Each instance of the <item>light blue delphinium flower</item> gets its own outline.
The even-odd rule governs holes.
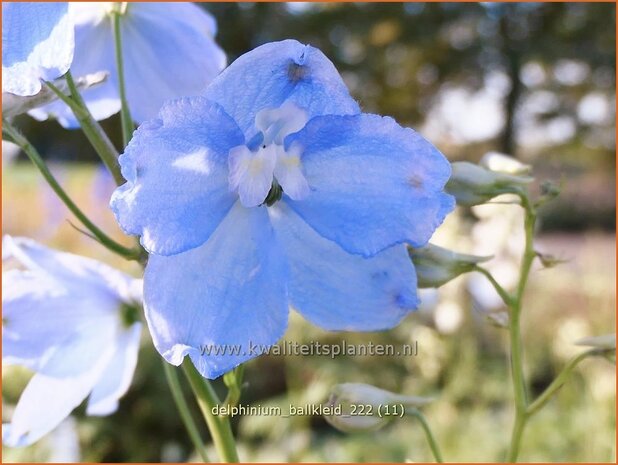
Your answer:
[[[453,198],[442,191],[451,169],[442,154],[413,130],[399,126],[392,118],[361,113],[331,62],[318,50],[291,40],[263,45],[240,57],[211,84],[203,97],[186,98],[165,104],[157,119],[142,124],[119,161],[127,183],[116,190],[110,204],[125,232],[141,236],[142,243],[151,254],[145,273],[145,312],[156,348],[171,364],[179,365],[187,354],[205,377],[214,378],[262,352],[282,336],[287,324],[288,302],[311,322],[330,330],[379,330],[393,327],[417,305],[415,273],[404,244],[423,246],[454,205]]]
[[[187,95],[199,95],[226,64],[225,54],[215,42],[216,23],[213,17],[200,7],[191,3],[150,3],[76,2],[70,4],[69,11],[75,26],[75,55],[71,70],[73,76],[82,76],[101,71],[109,71],[107,82],[84,91],[83,96],[90,111],[96,119],[104,119],[120,111],[120,104],[112,22],[112,11],[118,11],[122,16],[120,22],[126,92],[132,118],[137,122],[156,117],[158,111],[165,100],[176,98]],[[79,125],[70,109],[60,101],[29,112],[36,119],[45,119],[49,116],[55,116],[64,127],[75,128]]]
[[[26,270],[13,269],[3,273],[2,292],[3,318],[2,337],[3,363],[21,365],[33,370],[35,374],[23,392],[12,416],[11,423],[3,425],[3,444],[10,446],[25,446],[33,443],[53,429],[89,396],[86,413],[92,415],[108,415],[116,410],[119,399],[129,387],[137,361],[141,323],[136,321],[135,313],[141,299],[141,282],[94,260],[49,249],[29,239],[5,236],[3,243],[3,260],[13,256]]]
[[[69,18],[67,2],[52,3],[2,2],[2,91],[21,96],[33,96],[41,90],[41,79],[48,80],[56,79],[66,73],[72,63],[74,47],[74,35],[72,23]]]

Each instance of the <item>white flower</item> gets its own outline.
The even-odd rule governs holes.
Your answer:
[[[135,314],[141,300],[141,282],[94,260],[49,249],[29,239],[5,237],[3,241],[3,258],[15,258],[25,269],[12,269],[3,273],[2,292],[3,318],[3,363],[26,366],[36,372],[19,399],[10,424],[3,425],[3,444],[10,446],[23,446],[31,444],[55,428],[89,395],[86,413],[93,415],[108,415],[116,410],[119,399],[128,389],[136,366],[141,328]]]

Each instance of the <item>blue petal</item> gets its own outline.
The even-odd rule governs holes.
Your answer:
[[[134,324],[129,328],[120,332],[115,342],[115,351],[105,370],[90,395],[86,412],[89,415],[107,415],[117,410],[118,402],[119,398],[125,394],[129,387],[136,367],[137,361],[142,324],[138,322]]]
[[[52,80],[62,76],[69,68],[73,59],[74,39],[73,27],[69,19],[67,3],[2,2],[2,91],[24,96],[36,95],[41,89],[41,79]]]
[[[371,256],[395,244],[407,242],[416,247],[424,245],[454,206],[454,199],[442,191],[443,187],[450,175],[450,165],[440,152],[413,130],[401,127],[391,118],[365,114],[354,116],[326,116],[313,118],[299,133],[288,136],[285,142],[287,147],[296,144],[303,153],[301,161],[306,179],[312,192],[301,201],[286,200],[298,214],[302,217],[321,235],[336,242],[349,253]]]
[[[171,99],[200,94],[212,80],[226,65],[226,56],[214,40],[216,24],[212,16],[196,5],[189,3],[138,3],[129,4],[127,14],[121,18],[121,32],[123,43],[123,60],[127,95],[132,118],[139,123],[155,117],[164,102]],[[73,76],[82,76],[100,71],[110,72],[107,81],[83,92],[83,97],[96,120],[106,119],[120,110],[113,31],[110,18],[106,11],[106,4],[86,4],[72,3],[70,9],[75,25],[76,48],[74,61],[71,69]],[[60,101],[29,112],[32,116],[40,120],[54,115],[65,128],[77,128],[79,124],[68,107]]]
[[[397,245],[370,258],[366,258],[346,253],[337,244],[322,237],[303,221],[296,213],[282,202],[268,209],[279,242],[285,250],[291,270],[289,293],[292,306],[311,322],[325,329],[334,330],[372,331],[391,328],[396,325],[419,304],[416,295],[416,274],[404,245]]]
[[[265,208],[245,208],[237,203],[206,244],[189,252],[169,257],[151,255],[146,269],[144,287],[146,316],[155,346],[164,358],[177,366],[187,354],[201,374],[208,378],[215,378],[259,354],[282,337],[286,327],[288,310],[286,290],[286,262],[276,242]]]
[[[212,82],[205,93],[206,97],[219,103],[236,122],[249,140],[253,135],[256,114],[261,110],[268,108],[278,108],[287,100],[306,110],[310,117],[327,114],[355,114],[360,111],[358,105],[350,96],[346,87],[334,66],[320,50],[293,40],[286,40],[279,42],[267,43],[243,55],[235,61]]]
[[[230,148],[242,144],[244,139],[237,126],[220,106],[201,97],[195,97],[166,103],[159,114],[159,119],[141,125],[120,160],[123,175],[129,181],[116,190],[112,197],[111,206],[120,225],[127,234],[140,235],[142,243],[149,252],[165,255],[180,253],[203,244],[225,216],[235,202],[236,196],[229,191],[227,160]]]
[[[120,111],[121,104],[117,88],[117,81],[113,35],[110,20],[105,14],[105,5],[96,5],[81,3],[71,3],[70,8],[71,17],[75,24],[75,40],[76,44],[74,60],[71,66],[71,72],[74,77],[80,77],[101,71],[109,73],[106,81],[81,92],[90,112],[96,120],[103,120]],[[30,111],[30,115],[39,120],[44,120],[51,116],[57,119],[64,128],[78,128],[79,124],[72,111],[67,105],[60,101],[52,103]]]
[[[155,117],[164,101],[186,96],[200,95],[207,86],[224,68],[227,62],[225,54],[215,42],[213,37],[215,26],[214,19],[202,8],[194,4],[185,2],[175,3],[138,3],[129,4],[127,15],[122,23],[123,50],[127,92],[132,117],[138,123]]]

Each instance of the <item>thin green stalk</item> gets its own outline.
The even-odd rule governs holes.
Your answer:
[[[122,54],[122,37],[120,23],[123,13],[120,11],[114,11],[112,14],[112,21],[114,38],[116,63],[119,92],[121,103],[121,122],[124,147],[126,147],[133,134],[134,128],[133,122],[131,117],[127,98],[124,71],[124,66]]]
[[[425,417],[421,411],[415,408],[407,411],[407,413],[419,420],[420,423],[424,431],[428,444],[437,463],[443,463],[443,459],[437,442]]]
[[[511,442],[509,450],[507,457],[506,462],[511,463],[515,463],[519,454],[520,447],[524,429],[527,421],[527,417],[525,413],[521,414],[517,412],[511,436]]]
[[[478,265],[474,265],[473,271],[476,271],[484,275],[492,285],[501,298],[505,304],[510,307],[513,303],[513,299],[511,295],[500,285],[489,271],[483,267]]]
[[[48,88],[52,90],[58,97],[62,101],[70,107],[80,124],[82,130],[97,153],[109,170],[113,177],[117,185],[125,184],[125,180],[122,176],[118,162],[118,153],[107,135],[99,124],[92,116],[79,92],[70,72],[66,73],[65,78],[70,92],[70,96],[66,95],[51,82],[45,82]]]
[[[3,120],[2,132],[23,150],[33,163],[39,170],[46,181],[66,206],[75,216],[93,235],[101,244],[113,252],[118,254],[128,259],[137,260],[140,256],[140,251],[135,249],[128,248],[118,243],[109,237],[92,222],[80,209],[72,200],[55,178],[34,146],[15,128],[7,121],[7,120]]]
[[[528,417],[532,416],[540,410],[552,397],[567,380],[577,365],[582,361],[590,356],[597,355],[602,352],[597,349],[591,349],[576,356],[566,365],[560,373],[536,400],[529,405],[526,412]]]
[[[521,195],[522,206],[525,210],[525,219],[524,223],[525,235],[525,247],[522,259],[516,295],[510,307],[510,317],[509,321],[511,370],[515,399],[516,415],[512,433],[511,441],[507,457],[507,462],[515,462],[518,457],[524,430],[528,419],[527,410],[528,401],[526,383],[524,374],[520,322],[523,297],[531,267],[536,255],[534,251],[533,242],[534,229],[536,220],[536,213],[527,196]]]
[[[178,410],[189,435],[196,449],[204,462],[210,462],[204,444],[203,444],[197,427],[190,413],[190,411],[182,392],[178,378],[174,367],[162,360],[167,381]]]
[[[232,407],[238,405],[241,396],[242,390],[242,384],[244,372],[244,364],[241,364],[233,370],[229,372],[224,375],[224,382],[228,389],[228,393],[223,403],[223,405]]]
[[[204,378],[196,369],[190,360],[186,360],[182,365],[185,374],[189,381],[195,395],[200,408],[208,426],[216,449],[222,461],[235,463],[239,462],[234,439],[228,417],[216,415],[212,412],[220,405],[220,401],[209,381]]]

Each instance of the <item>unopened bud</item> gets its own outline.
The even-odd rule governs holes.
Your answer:
[[[607,335],[587,337],[579,340],[574,344],[581,346],[586,346],[599,349],[606,350],[616,350],[616,334],[609,334]]]
[[[325,415],[325,419],[334,427],[344,432],[351,432],[374,431],[388,424],[393,418],[400,417],[406,414],[407,409],[413,409],[427,404],[434,399],[425,397],[407,396],[394,393],[370,385],[359,383],[343,383],[335,386],[332,390],[327,406],[331,407],[332,415]]]
[[[547,180],[540,185],[541,194],[549,198],[554,198],[558,196],[561,192],[561,187],[551,181]]]
[[[409,254],[415,266],[419,288],[434,288],[439,287],[451,280],[464,273],[472,271],[477,264],[488,260],[493,257],[487,256],[477,256],[458,253],[432,244],[428,244],[421,248],[409,248]]]
[[[534,180],[528,176],[507,174],[491,171],[483,167],[467,162],[454,162],[452,165],[452,174],[444,190],[456,197],[457,204],[464,206],[472,206],[482,204],[499,195],[507,193],[516,193],[524,186]]]
[[[574,344],[582,346],[587,346],[597,350],[599,355],[605,357],[612,363],[616,363],[616,334],[609,334],[600,336],[588,337],[579,340]]]
[[[480,160],[479,165],[491,171],[501,173],[512,175],[525,175],[530,174],[532,167],[529,165],[522,163],[516,159],[503,153],[495,152],[488,152]]]
[[[566,262],[566,260],[558,258],[550,254],[545,254],[537,251],[535,252],[541,263],[545,268],[552,268],[558,265]]]
[[[11,118],[58,100],[58,96],[47,86],[43,86],[39,92],[32,96],[20,96],[9,93],[2,93],[2,112],[4,117]],[[106,80],[108,76],[107,72],[101,71],[81,77],[75,79],[75,86],[80,90],[84,90],[100,84]],[[61,91],[67,95],[69,91],[65,79],[58,79],[52,83]]]
[[[492,326],[499,328],[508,328],[510,320],[509,313],[503,310],[493,312],[489,312],[486,314],[487,320]]]

